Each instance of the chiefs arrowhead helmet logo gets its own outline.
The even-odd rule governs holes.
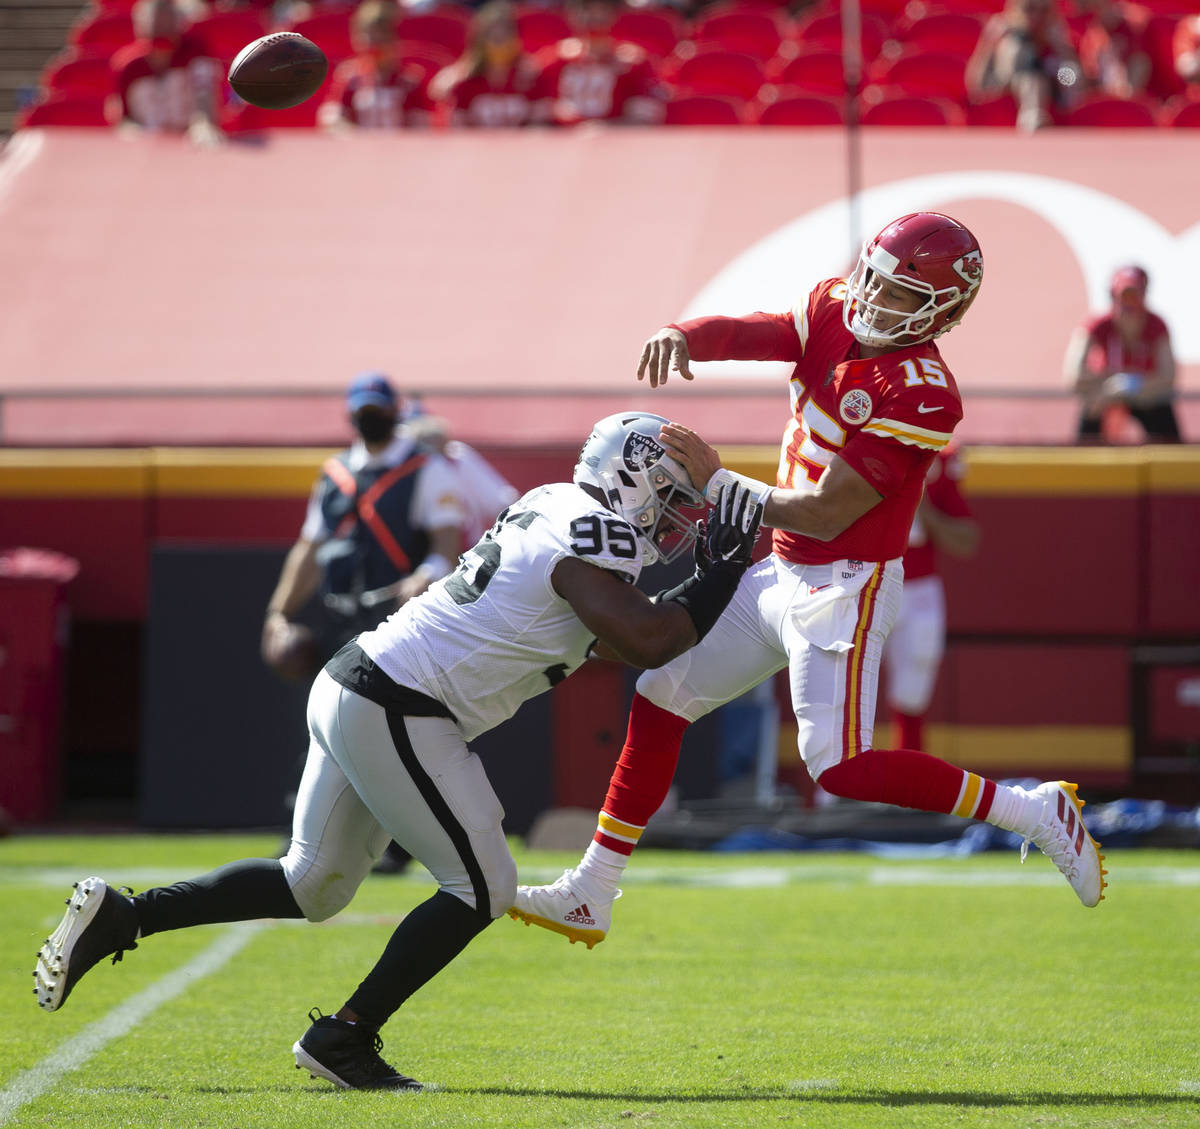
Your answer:
[[[976,250],[968,253],[954,263],[953,269],[969,283],[976,283],[981,282],[983,266],[981,251]]]

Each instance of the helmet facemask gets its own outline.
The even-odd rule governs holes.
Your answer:
[[[705,507],[703,496],[692,487],[685,469],[669,456],[657,437],[664,418],[647,413],[626,413],[600,420],[582,449],[574,474],[574,482],[598,487],[609,507],[632,524],[641,535],[642,564],[669,563],[690,550],[697,536],[696,522],[683,509]]]
[[[843,322],[860,344],[876,347],[898,347],[911,345],[931,339],[948,331],[958,319],[954,312],[965,296],[957,285],[938,290],[929,284],[913,277],[894,273],[899,262],[882,247],[864,246],[857,266],[847,282],[847,291],[843,303]],[[868,299],[866,294],[877,277],[918,295],[922,302],[915,311],[894,309]]]

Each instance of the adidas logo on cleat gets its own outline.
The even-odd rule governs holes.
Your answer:
[[[581,903],[580,906],[565,914],[563,920],[568,923],[576,925],[587,926],[595,926],[597,923],[586,903]]]

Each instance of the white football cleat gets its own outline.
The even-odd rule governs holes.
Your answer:
[[[553,884],[546,886],[518,886],[515,903],[508,911],[509,917],[562,934],[572,943],[583,941],[589,950],[604,939],[611,924],[612,902],[622,893],[618,890],[614,896],[590,897],[582,890],[576,871],[568,869]]]
[[[1085,828],[1081,812],[1084,802],[1077,797],[1077,784],[1062,781],[1045,783],[1025,793],[1043,800],[1042,812],[1037,825],[1021,845],[1021,861],[1024,862],[1031,841],[1054,862],[1071,884],[1084,906],[1095,907],[1104,896],[1106,870],[1102,865],[1104,857],[1099,851],[1100,846]]]

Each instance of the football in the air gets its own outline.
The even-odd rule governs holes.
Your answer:
[[[312,96],[324,81],[328,68],[328,62],[322,50],[313,42],[297,32],[276,32],[253,41],[241,50],[230,65],[228,80],[231,87],[244,101],[266,109],[285,109],[298,105]]]

